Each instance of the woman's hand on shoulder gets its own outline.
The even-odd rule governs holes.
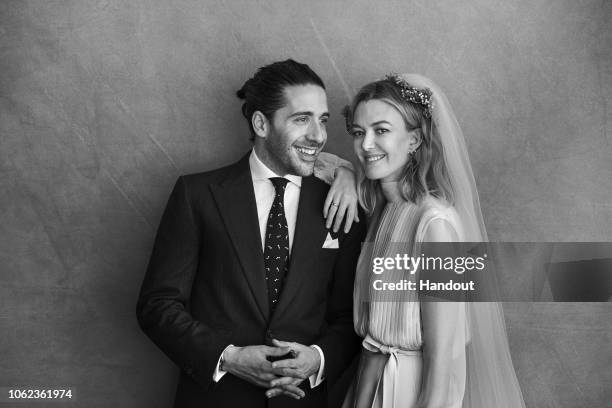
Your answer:
[[[344,232],[348,233],[353,222],[359,222],[358,211],[358,203],[355,172],[345,167],[340,166],[336,170],[334,179],[324,204],[323,214],[326,219],[326,226],[328,229],[333,226],[333,231],[338,232],[342,225],[344,219]]]

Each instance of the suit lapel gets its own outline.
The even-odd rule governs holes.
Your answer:
[[[268,305],[267,290],[265,280],[265,271],[254,191],[253,184],[248,162],[249,153],[234,166],[233,172],[229,174],[226,180],[219,185],[211,185],[210,188],[217,205],[243,271],[263,318],[267,321],[269,312]]]
[[[325,198],[325,190],[317,188],[315,177],[303,177],[301,186],[296,224],[289,269],[275,314],[282,314],[295,296],[303,289],[311,270],[316,267],[317,255],[322,246],[327,232],[322,214],[322,204]]]

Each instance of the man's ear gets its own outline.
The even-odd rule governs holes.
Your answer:
[[[252,116],[251,121],[253,129],[255,133],[258,137],[266,138],[269,132],[270,124],[266,116],[260,111],[255,111]]]

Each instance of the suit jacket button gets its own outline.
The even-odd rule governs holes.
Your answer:
[[[266,335],[266,336],[270,341],[274,338],[273,335],[272,331],[271,330],[267,330]]]

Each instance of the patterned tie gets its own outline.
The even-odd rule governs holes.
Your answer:
[[[268,295],[271,312],[274,311],[279,300],[282,287],[283,279],[287,271],[289,255],[289,240],[287,223],[283,204],[284,200],[284,194],[288,180],[281,177],[269,178],[277,191],[269,213],[268,221],[266,230],[264,254],[264,263],[266,270],[266,280],[268,291]]]

